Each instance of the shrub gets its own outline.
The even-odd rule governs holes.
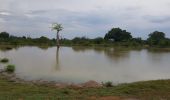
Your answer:
[[[14,72],[15,70],[15,65],[9,65],[7,66],[6,67],[6,71],[9,72]]]
[[[63,90],[62,93],[68,95],[70,92],[67,90]]]
[[[109,81],[105,83],[101,83],[106,87],[113,87],[113,86],[112,82]]]
[[[3,60],[2,58],[0,62],[5,63],[9,62],[10,61],[6,58],[3,58]]]

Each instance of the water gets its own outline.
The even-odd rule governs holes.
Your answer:
[[[17,77],[27,80],[42,80],[62,82],[76,83],[80,83],[85,82],[90,80],[94,80],[98,82],[104,82],[111,81],[114,83],[125,83],[139,81],[149,80],[166,79],[170,79],[170,52],[158,51],[157,52],[148,50],[147,49],[133,50],[117,48],[99,48],[77,47],[61,47],[58,51],[56,47],[45,48],[31,47],[22,47],[6,51],[4,50],[0,50],[0,58],[4,57],[9,58],[10,62],[8,63],[16,65],[16,69],[15,74],[16,72]],[[1,68],[6,65],[1,63]]]

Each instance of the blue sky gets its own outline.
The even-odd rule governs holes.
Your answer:
[[[104,36],[111,28],[115,27],[119,27],[128,31],[131,32],[134,37],[138,37],[147,38],[148,34],[156,30],[165,32],[168,38],[170,35],[170,0],[0,0],[0,31],[7,31],[13,35],[24,36],[22,35],[34,37],[46,36],[50,38],[55,38],[55,32],[50,29],[51,24],[57,22],[63,25],[64,29],[61,33],[61,36],[65,38],[72,38],[78,36],[85,36],[91,38],[102,36]]]

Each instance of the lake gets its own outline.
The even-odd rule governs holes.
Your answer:
[[[163,51],[159,50],[137,49],[115,48],[107,48],[73,47],[61,47],[58,49],[55,47],[43,48],[27,46],[16,48],[10,50],[0,50],[0,58],[5,58],[3,57],[9,58],[10,61],[9,64],[13,64],[17,67],[15,72],[18,77],[27,80],[41,80],[61,82],[78,83],[86,82],[90,80],[94,80],[98,82],[104,82],[111,81],[114,83],[127,83],[132,82],[149,80],[166,79],[170,79],[170,52]],[[2,68],[8,64],[1,64],[0,63],[0,68]]]

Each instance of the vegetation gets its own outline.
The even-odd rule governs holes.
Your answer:
[[[0,38],[2,39],[5,38],[3,39],[8,38],[9,38],[9,33],[5,32],[1,32],[0,34]]]
[[[6,68],[6,72],[8,72],[13,73],[15,70],[15,65],[7,65]]]
[[[56,40],[57,47],[61,46],[60,45],[59,40],[59,32],[63,30],[63,28],[61,24],[55,23],[53,24],[52,25],[52,30],[56,30],[57,31]]]
[[[50,86],[41,85],[27,84],[14,83],[9,81],[2,76],[0,74],[0,100],[69,100],[101,100],[98,98],[105,97],[117,96],[125,98],[134,98],[142,100],[169,100],[170,98],[170,80],[146,81],[148,82],[139,82],[127,84],[121,84],[117,86],[106,88],[107,87],[97,88],[68,88],[70,87],[64,88],[57,88]],[[106,99],[101,99],[104,100]]]
[[[154,45],[162,46],[163,47],[169,45],[170,41],[169,39],[165,37],[165,33],[157,31],[154,32],[149,34],[149,38],[147,40],[149,44],[149,45],[153,46]]]
[[[0,62],[5,63],[9,62],[10,61],[6,58],[4,58],[0,60]]]
[[[103,86],[108,87],[113,87],[113,86],[112,82],[108,81],[109,82],[103,83],[102,82]]]
[[[106,34],[104,38],[107,40],[110,40],[108,39],[115,41],[115,42],[128,41],[132,39],[131,33],[126,31],[127,30],[123,30],[119,28],[114,28],[112,29]]]
[[[57,31],[57,39],[50,39],[46,37],[42,36],[39,38],[33,38],[24,36],[22,37],[13,36],[6,32],[1,32],[0,35],[0,45],[29,45],[48,46],[52,46],[56,45],[56,40],[57,42],[57,46],[61,45],[68,46],[117,46],[136,47],[165,47],[170,47],[170,39],[166,37],[166,34],[162,32],[157,31],[153,32],[148,35],[149,36],[147,40],[141,40],[143,39],[139,37],[135,38],[131,35],[131,33],[126,31],[119,28],[113,28],[107,33],[106,33],[105,37],[99,37],[92,39],[90,39],[86,37],[76,37],[70,40],[68,39],[63,38],[59,39],[59,32],[63,29],[61,25],[62,24],[53,24],[52,29]]]
[[[50,46],[55,45],[55,39],[50,39],[46,37],[42,36],[39,38],[34,38],[23,36],[24,37],[19,37],[8,34],[10,33],[5,32],[1,32],[0,35],[0,45],[43,45],[44,46],[45,45]]]

